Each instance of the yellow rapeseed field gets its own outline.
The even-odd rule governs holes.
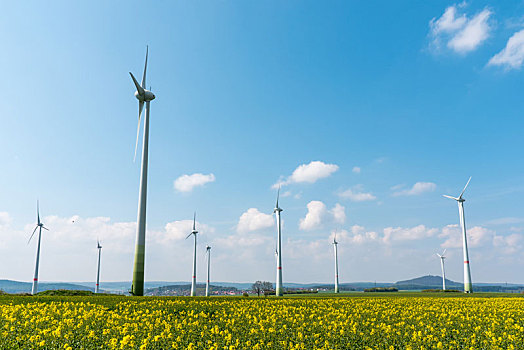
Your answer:
[[[195,298],[118,298],[114,303],[90,302],[88,296],[58,300],[51,297],[18,302],[13,298],[0,305],[0,348],[5,349],[20,348],[29,349],[280,349],[524,349],[524,298],[450,298],[428,297],[394,298],[390,297],[362,298],[358,297],[344,298]]]

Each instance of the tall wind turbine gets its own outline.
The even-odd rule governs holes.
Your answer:
[[[469,262],[469,258],[467,246],[467,241],[465,220],[464,207],[463,203],[466,200],[462,197],[472,177],[470,177],[464,188],[458,197],[454,197],[446,195],[443,195],[444,197],[456,200],[458,204],[460,222],[462,231],[463,245],[464,269],[464,293],[473,293],[472,286],[470,268]]]
[[[335,265],[335,293],[339,293],[339,285],[338,266],[338,251],[337,249],[338,243],[336,240],[336,232],[332,243],[334,247]]]
[[[194,235],[194,245],[193,264],[191,290],[191,296],[195,296],[196,292],[196,261],[197,241],[197,236],[196,236],[198,232],[196,229],[196,211],[194,214],[193,227],[192,231],[186,238],[186,239],[190,237],[192,235]]]
[[[208,297],[209,295],[210,277],[210,260],[211,248],[208,244],[208,246],[206,246],[207,260],[207,272],[206,289],[205,296]]]
[[[446,281],[445,272],[444,259],[446,258],[444,254],[445,254],[446,250],[445,248],[441,255],[437,253],[436,255],[440,258],[441,262],[442,277],[443,287],[444,292],[446,290],[446,286],[445,279]]]
[[[135,148],[135,160],[140,130],[142,111],[145,103],[146,107],[144,124],[142,156],[141,172],[137,221],[137,231],[135,253],[133,276],[133,281],[131,289],[131,294],[139,296],[142,296],[144,292],[144,273],[145,251],[146,215],[147,189],[148,155],[149,129],[150,101],[155,100],[155,95],[150,91],[146,89],[146,77],[148,53],[148,48],[147,48],[142,84],[139,84],[131,72],[129,72],[137,90],[134,95],[139,100],[137,138]]]
[[[99,280],[100,274],[101,256],[101,252],[102,246],[101,246],[99,241],[97,240],[98,257],[97,272],[97,277],[96,282],[95,293],[99,293]]]
[[[275,208],[274,212],[276,216],[277,224],[277,248],[276,252],[277,258],[277,270],[276,283],[275,296],[282,296],[283,292],[282,287],[282,266],[281,243],[281,212],[283,211],[279,206],[279,195],[280,187],[277,193],[277,199]]]
[[[37,224],[32,233],[28,241],[28,245],[29,244],[35,233],[37,229],[39,230],[38,237],[37,251],[36,258],[35,269],[32,288],[32,293],[33,295],[37,293],[38,291],[38,284],[39,264],[40,252],[41,242],[41,238],[42,228],[46,230],[48,230],[40,220],[39,211],[39,202],[37,199]]]

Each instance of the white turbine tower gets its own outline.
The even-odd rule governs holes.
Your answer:
[[[140,130],[142,111],[145,103],[146,107],[144,124],[143,141],[142,158],[139,197],[137,221],[137,231],[135,253],[133,276],[133,281],[131,289],[131,294],[139,296],[142,296],[144,292],[144,275],[145,253],[146,214],[147,190],[148,154],[149,130],[150,101],[155,100],[155,95],[150,91],[146,89],[146,76],[148,53],[148,47],[146,50],[146,57],[143,75],[142,84],[139,84],[131,72],[129,72],[137,90],[135,96],[139,102],[139,107],[137,135],[135,150],[135,159],[137,149]]]
[[[192,235],[194,235],[194,245],[193,264],[191,290],[191,296],[195,296],[196,294],[196,261],[197,241],[197,235],[198,231],[196,229],[196,211],[194,214],[193,227],[192,231],[186,238],[186,239],[190,237]]]
[[[446,250],[445,248],[441,255],[437,253],[436,255],[440,258],[441,264],[442,277],[443,289],[445,292],[446,288],[446,284],[445,279],[446,281],[445,272],[444,259],[446,258],[444,254],[445,254]]]
[[[101,252],[102,246],[101,246],[99,241],[97,240],[98,257],[97,272],[96,285],[95,289],[95,293],[99,293],[99,280],[100,274],[101,256]]]
[[[456,200],[458,204],[460,222],[462,231],[463,245],[464,270],[464,293],[473,293],[472,286],[470,268],[469,262],[469,258],[467,246],[467,241],[465,220],[464,207],[463,203],[466,200],[462,197],[472,177],[470,177],[464,188],[458,198],[446,195],[443,195],[444,197]]]
[[[32,288],[32,293],[33,295],[37,293],[38,291],[38,285],[39,265],[40,253],[42,228],[46,230],[48,230],[40,220],[39,211],[39,203],[37,200],[37,224],[32,233],[28,241],[28,245],[29,244],[35,233],[37,229],[39,230],[38,237],[37,249],[36,258],[35,269]]]
[[[205,296],[207,297],[209,296],[210,284],[210,260],[211,248],[208,244],[208,246],[206,246],[207,266],[207,272],[206,289]]]
[[[277,224],[277,247],[276,251],[277,259],[277,274],[276,281],[275,296],[282,296],[283,292],[282,287],[283,289],[282,280],[282,266],[281,243],[281,214],[280,214],[283,210],[279,206],[279,195],[280,187],[277,194],[277,199],[275,208],[274,212],[276,216]]]
[[[334,250],[335,264],[335,293],[339,293],[339,285],[338,266],[338,251],[337,249],[338,243],[336,240],[336,232],[333,241]]]

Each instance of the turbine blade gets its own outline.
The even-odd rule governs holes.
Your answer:
[[[42,228],[48,231],[50,230],[44,226],[42,226]]]
[[[35,233],[38,227],[38,225],[37,225],[31,235],[27,243],[28,244],[29,244]]]
[[[442,256],[440,254],[436,253],[436,254],[440,259]]]
[[[277,208],[279,208],[279,203],[278,205],[279,199],[280,185],[277,192],[276,209]]]
[[[459,197],[460,198],[462,198],[462,196],[464,193],[466,189],[470,182],[471,178],[471,175],[467,182],[464,188]]]
[[[143,101],[139,101],[139,114],[137,130],[137,135],[135,147],[134,159],[133,162],[137,161],[136,160],[137,149],[138,145],[140,128],[141,122],[141,115],[143,108],[144,103]]]
[[[148,51],[148,46],[146,46],[146,54],[145,65],[143,75],[142,83],[141,85],[144,90],[146,87],[146,73],[147,69]]]
[[[459,200],[459,198],[457,198],[447,195],[443,195],[443,197],[450,198],[450,199]]]
[[[442,252],[442,256],[444,256],[447,249],[444,249],[443,254]]]
[[[185,239],[188,239],[192,234],[191,232]]]
[[[196,212],[194,212],[193,228],[193,231],[197,230],[196,229],[196,223],[195,225],[196,221]]]
[[[39,225],[40,223],[39,208],[39,200],[37,200],[37,221]]]
[[[139,94],[140,95],[144,95],[144,90],[139,84],[131,72],[128,73],[130,74],[135,85]]]

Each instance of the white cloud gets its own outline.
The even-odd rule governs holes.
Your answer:
[[[495,247],[503,249],[504,252],[508,254],[513,254],[518,252],[522,250],[523,246],[522,244],[523,240],[523,235],[519,233],[515,233],[507,236],[498,235],[494,235],[493,240],[493,244]]]
[[[448,225],[444,227],[438,237],[447,239],[441,245],[441,247],[446,248],[458,248],[462,247],[462,234],[459,225],[456,224],[452,225]],[[467,229],[467,237],[468,247],[477,247],[485,244],[495,235],[494,231],[478,226]]]
[[[423,225],[419,225],[411,228],[406,228],[398,227],[394,228],[392,227],[388,227],[383,229],[384,235],[383,240],[386,244],[392,241],[416,240],[430,237],[434,235],[438,232],[438,229],[432,228],[427,228]]]
[[[321,161],[313,161],[307,164],[303,164],[299,166],[294,170],[292,174],[285,179],[282,179],[272,186],[274,188],[294,183],[313,183],[320,179],[328,177],[339,169],[338,165],[334,164],[327,164]]]
[[[375,197],[372,193],[362,191],[362,187],[361,185],[357,185],[352,188],[342,192],[338,194],[339,197],[344,199],[348,199],[355,202],[367,201],[371,201],[376,199],[376,195]]]
[[[193,220],[177,220],[166,224],[163,231],[155,231],[151,232],[151,236],[155,242],[159,242],[163,244],[169,243],[175,241],[180,241],[185,239],[191,233],[193,225]],[[199,236],[205,235],[214,232],[214,228],[200,222],[196,221],[195,226]]]
[[[240,216],[237,226],[237,232],[243,233],[244,232],[251,232],[260,230],[268,228],[274,226],[275,222],[272,215],[263,213],[256,208],[250,208]]]
[[[354,166],[352,170],[353,173],[359,174],[361,172],[361,168],[357,166]]]
[[[410,196],[419,195],[427,192],[431,192],[435,190],[436,188],[436,184],[431,182],[416,182],[412,187],[412,188],[400,191],[395,192],[394,191],[393,196]],[[393,186],[396,187],[398,186]]]
[[[336,223],[342,224],[345,222],[346,218],[345,207],[337,203],[334,208],[330,210],[330,212],[333,216],[333,218]]]
[[[299,225],[300,229],[305,230],[309,230],[317,228],[321,226],[323,219],[327,213],[327,209],[325,204],[320,201],[310,201],[307,205],[308,211],[304,219],[300,219]]]
[[[368,231],[362,226],[356,225],[351,226],[351,234],[343,229],[340,235],[342,243],[347,239],[351,243],[358,244],[362,244],[376,242],[379,240],[379,233],[372,231]],[[339,235],[337,231],[337,238]]]
[[[306,216],[299,221],[299,228],[303,230],[310,230],[319,228],[323,226],[327,221],[331,220],[336,223],[340,224],[344,223],[346,218],[345,209],[343,206],[337,203],[331,210],[328,210],[326,206],[323,202],[319,201],[310,201],[307,205],[308,213],[307,211]]]
[[[472,51],[479,47],[490,35],[491,28],[489,21],[492,12],[486,8],[469,19],[465,13],[459,14],[459,9],[466,6],[463,4],[460,5],[453,5],[447,8],[442,16],[438,19],[434,18],[429,22],[430,30],[430,35],[432,38],[432,44],[437,50],[441,49],[441,45],[442,41],[447,41],[447,47],[457,53],[464,54]]]
[[[433,35],[438,35],[442,33],[451,33],[456,31],[462,28],[466,23],[467,19],[465,14],[457,15],[457,6],[453,5],[448,7],[440,18],[436,19],[434,18],[430,21],[430,25]]]
[[[524,61],[524,29],[513,34],[509,39],[504,49],[495,55],[489,60],[488,65],[495,66],[503,66],[509,69],[516,69],[521,67]]]
[[[7,226],[11,223],[11,219],[8,213],[6,212],[0,212],[0,227],[3,226]]]
[[[292,192],[290,191],[286,191],[282,193],[281,192],[280,197],[284,198],[287,197],[288,197],[292,195]]]
[[[488,20],[492,13],[489,9],[485,9],[467,22],[465,27],[454,36],[448,43],[448,47],[459,53],[466,53],[474,50],[489,37],[489,33],[491,29]]]
[[[196,174],[188,175],[186,174],[179,177],[174,181],[174,188],[181,192],[191,192],[194,187],[201,186],[205,185],[207,183],[214,182],[216,177],[212,173],[207,175],[199,173],[194,173]]]

